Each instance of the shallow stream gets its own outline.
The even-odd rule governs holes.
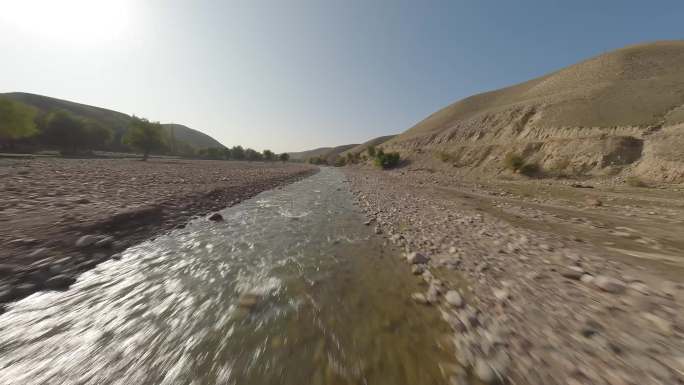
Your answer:
[[[334,169],[323,169],[320,173],[299,182],[264,193],[221,212],[226,221],[215,223],[199,218],[185,227],[126,250],[120,260],[111,260],[82,275],[67,292],[40,292],[16,303],[0,318],[0,384],[173,384],[300,385],[337,384],[428,385],[445,383],[438,365],[447,359],[434,341],[445,331],[437,313],[410,302],[410,293],[419,290],[417,280],[408,274],[406,265],[397,262],[398,251],[388,248],[363,222],[362,214],[354,205],[342,174]]]

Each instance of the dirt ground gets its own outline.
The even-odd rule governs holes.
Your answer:
[[[76,275],[91,268],[129,246],[174,227],[181,226],[191,218],[235,204],[262,191],[299,179],[315,172],[315,168],[303,164],[156,159],[145,162],[121,159],[82,159],[39,158],[35,159],[0,159],[0,254],[0,303],[15,300],[42,289],[63,289],[73,282]]]

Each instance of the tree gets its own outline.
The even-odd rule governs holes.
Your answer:
[[[222,149],[217,147],[206,148],[207,158],[215,160],[223,159],[224,158]]]
[[[85,147],[89,149],[104,149],[112,142],[113,133],[111,129],[107,128],[96,122],[89,121],[85,123],[84,132],[85,130]]]
[[[263,151],[263,156],[264,160],[268,161],[272,161],[275,160],[275,154],[270,150],[267,149]]]
[[[68,112],[64,110],[58,110],[50,113],[46,120],[46,125],[42,135],[45,142],[50,145],[56,146],[64,154],[75,154],[87,146],[88,140],[87,133],[84,122]]]
[[[123,143],[143,152],[143,161],[147,160],[151,152],[163,150],[165,147],[164,136],[165,135],[163,127],[159,122],[151,122],[144,118],[139,118],[134,116],[126,134],[123,138]]]
[[[263,159],[262,158],[262,154],[253,149],[249,148],[245,150],[245,159],[249,161],[254,161]]]
[[[4,98],[0,98],[0,143],[7,142],[11,145],[12,141],[31,136],[37,133],[36,127],[34,120],[36,113],[35,109],[26,105]]]
[[[245,158],[245,151],[242,146],[233,146],[230,151],[231,155],[231,159],[238,160],[244,160]]]
[[[280,161],[285,162],[289,161],[290,156],[289,155],[288,153],[283,153],[279,155],[279,159]]]

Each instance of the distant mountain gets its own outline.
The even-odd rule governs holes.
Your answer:
[[[317,157],[321,157],[325,159],[329,164],[333,164],[336,157],[345,151],[351,149],[359,144],[349,144],[335,147],[324,147],[306,151],[300,152],[289,153],[290,159],[295,160],[305,161],[311,158]]]
[[[115,143],[119,143],[121,138],[127,129],[131,120],[131,116],[123,113],[107,109],[50,97],[34,94],[18,92],[2,93],[0,97],[4,97],[18,101],[34,107],[41,113],[48,113],[54,110],[65,110],[74,115],[82,118],[98,122],[100,124],[113,130]],[[210,136],[199,131],[180,124],[169,123],[163,125],[169,132],[173,134],[176,140],[183,141],[198,149],[210,147],[224,147],[222,144]]]

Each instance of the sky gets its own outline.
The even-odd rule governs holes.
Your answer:
[[[204,132],[225,144],[284,152],[362,142],[381,135],[400,133],[442,107],[470,95],[525,81],[596,55],[631,44],[668,39],[684,39],[684,1],[578,0],[541,0],[403,1],[361,0],[319,1],[137,0],[0,0],[0,92],[30,92],[98,106],[167,123],[180,123]]]

